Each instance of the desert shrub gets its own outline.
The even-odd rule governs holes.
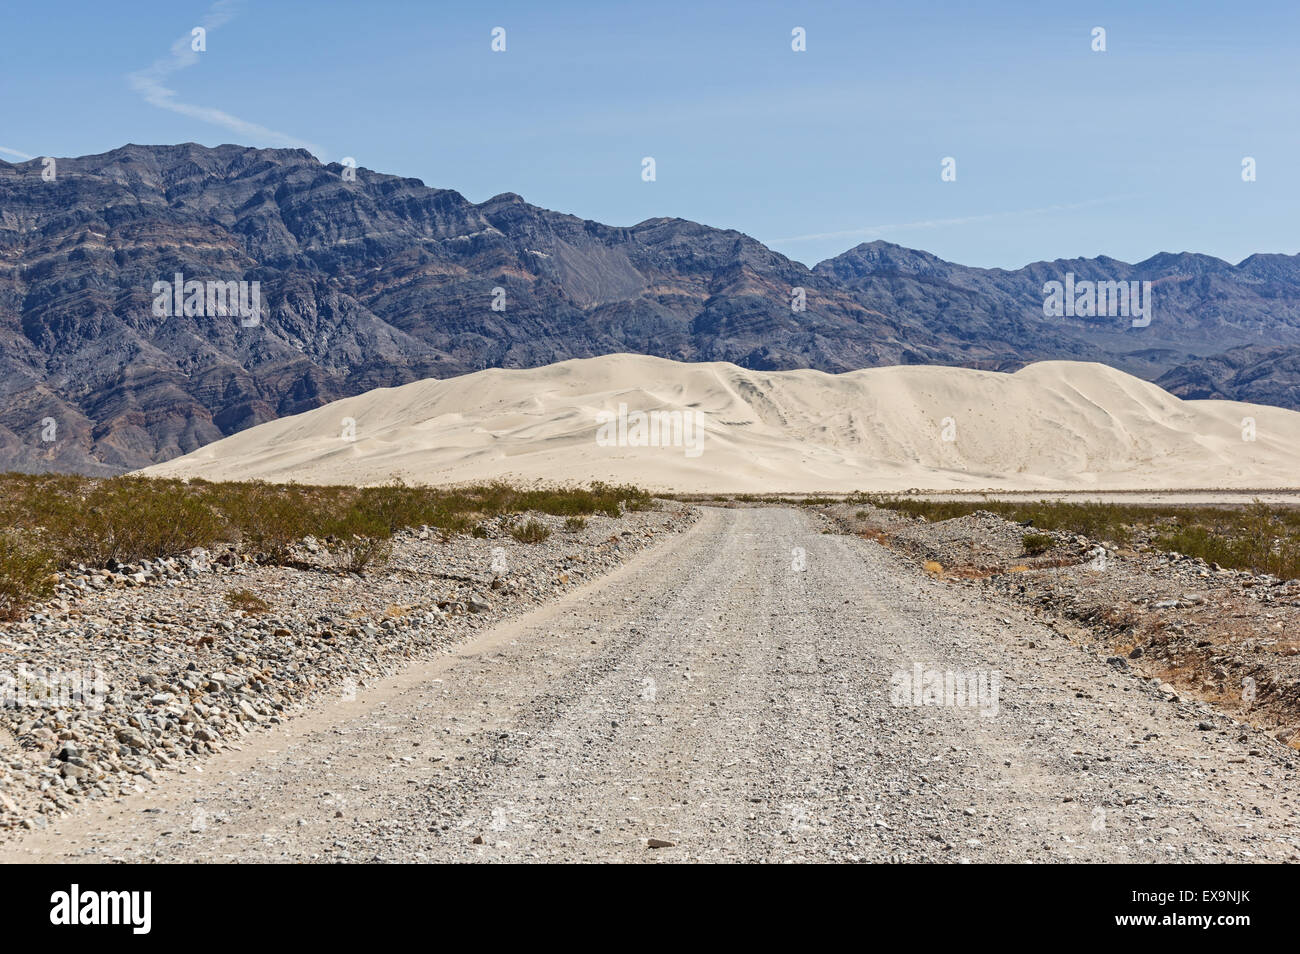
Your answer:
[[[244,589],[228,591],[224,598],[227,604],[233,608],[252,614],[264,613],[270,611],[270,604],[250,590]]]
[[[49,596],[53,589],[54,553],[48,549],[24,540],[12,533],[0,533],[0,619],[18,618],[29,603]]]
[[[1033,556],[1047,552],[1055,543],[1054,538],[1047,534],[1039,533],[1027,533],[1022,536],[1022,545],[1026,554]]]
[[[283,564],[290,561],[294,546],[308,534],[324,535],[323,529],[330,517],[322,510],[320,501],[313,498],[310,493],[294,485],[278,486],[259,483],[248,483],[229,488],[224,504],[224,515],[245,549],[262,555],[264,561],[273,564]]]
[[[56,567],[84,563],[101,566],[115,559],[125,563],[171,555],[228,541],[270,563],[290,563],[303,536],[340,538],[337,556],[345,566],[365,568],[381,564],[390,551],[389,536],[403,527],[427,525],[440,530],[445,540],[455,533],[487,534],[480,522],[499,515],[538,512],[578,519],[597,512],[617,517],[622,511],[648,509],[654,505],[653,496],[637,487],[595,483],[586,488],[519,489],[502,482],[449,489],[405,485],[399,481],[373,488],[237,482],[187,481],[133,477],[93,478],[79,476],[0,474],[0,526],[8,527],[27,549],[42,552]],[[537,529],[522,531],[543,540],[549,532],[535,520]]]
[[[990,511],[1012,521],[1029,522],[1038,530],[1055,530],[1128,544],[1139,530],[1149,533],[1153,545],[1227,567],[1286,578],[1300,577],[1300,510],[1269,506],[1257,500],[1245,507],[1124,504],[1094,502],[936,501],[889,495],[877,495],[864,498],[876,506],[933,520],[946,520],[980,510]]]
[[[551,534],[550,529],[540,522],[534,519],[530,520],[511,529],[511,534],[517,541],[525,543],[539,543],[545,541]]]
[[[587,526],[587,522],[585,518],[580,516],[571,516],[565,519],[564,526],[565,530],[569,532],[579,532]]]
[[[210,547],[221,538],[225,523],[206,500],[178,482],[123,477],[100,481],[79,502],[66,498],[49,503],[45,525],[50,538],[65,561],[102,565],[114,560],[125,563],[182,553],[197,546]]]
[[[443,531],[445,536],[456,533],[473,532],[478,525],[475,515],[460,513],[441,514],[438,519],[429,524]],[[481,534],[486,537],[486,530]]]
[[[387,564],[392,552],[391,532],[387,521],[357,506],[329,525],[329,535],[338,540],[333,553],[336,566],[348,572],[363,574],[367,569],[380,568]]]
[[[356,507],[363,513],[387,526],[390,532],[411,526],[436,525],[437,503],[436,492],[423,488],[408,487],[398,479],[383,486],[363,488],[359,491]]]
[[[873,505],[933,521],[941,521],[965,516],[977,511],[987,511],[1017,522],[1030,521],[1035,528],[1076,533],[1098,538],[1127,542],[1131,535],[1131,526],[1155,514],[1152,508],[1091,502],[1057,502],[1049,501],[1027,502],[985,500],[977,501],[932,501],[919,498],[888,495],[877,495],[867,498]]]
[[[623,510],[645,510],[653,507],[653,497],[646,491],[627,485],[612,485],[596,481],[589,488],[544,489],[502,493],[499,499],[502,511],[509,510],[516,512],[533,511],[562,516],[600,513],[617,518]],[[503,485],[493,485],[493,490],[501,491]]]
[[[380,569],[387,565],[392,553],[392,541],[389,537],[357,535],[346,538],[338,547],[335,553],[336,565],[345,571],[362,575],[369,569]]]
[[[1293,515],[1283,511],[1275,511],[1258,501],[1243,511],[1219,511],[1183,520],[1155,538],[1156,546],[1234,569],[1244,569],[1256,573],[1268,573],[1283,578],[1300,577],[1300,534],[1291,519]]]

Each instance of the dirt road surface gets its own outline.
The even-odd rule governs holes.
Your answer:
[[[912,564],[870,541],[827,533],[813,514],[787,509],[708,509],[700,523],[560,600],[497,627],[437,663],[418,665],[346,702],[329,703],[140,795],[90,809],[0,847],[2,861],[840,861],[1252,861],[1300,859],[1295,752],[1196,703],[1173,701],[1017,610],[926,577]],[[970,674],[986,681],[979,705],[913,704],[912,690],[933,672]]]

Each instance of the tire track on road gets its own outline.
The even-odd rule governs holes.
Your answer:
[[[437,665],[416,667],[351,708],[339,707],[258,740],[254,749],[144,800],[129,800],[10,845],[0,856],[12,861],[39,847],[46,856],[178,860],[522,861],[755,860],[1051,861],[1286,860],[1297,859],[1296,754],[1249,730],[1202,731],[1196,709],[1174,706],[1014,608],[928,578],[908,561],[872,542],[826,532],[815,513],[781,508],[708,509],[696,525],[563,599],[499,626]],[[1002,673],[996,716],[967,707],[898,705],[891,695],[893,676],[916,667]],[[216,822],[191,833],[186,821],[199,810]]]

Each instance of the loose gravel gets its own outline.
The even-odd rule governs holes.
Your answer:
[[[1271,861],[1300,860],[1295,752],[1195,701],[1168,697],[1128,670],[1117,669],[997,592],[969,590],[923,574],[913,557],[832,529],[823,516],[790,508],[711,509],[685,534],[670,535],[609,574],[489,630],[438,660],[420,663],[359,693],[355,701],[316,710],[212,758],[204,774],[186,776],[24,835],[0,852],[0,860],[395,862],[428,861]],[[979,676],[997,693],[964,700],[941,689],[945,673]]]
[[[262,566],[227,552],[194,551],[186,557],[63,574],[57,598],[21,622],[0,625],[0,832],[44,828],[51,820],[85,805],[137,793],[269,727],[275,726],[324,697],[348,696],[414,660],[444,654],[485,628],[557,597],[618,565],[644,547],[693,523],[695,512],[671,503],[671,510],[588,517],[581,530],[566,529],[564,518],[540,514],[502,516],[483,523],[482,537],[450,536],[425,528],[397,535],[390,564],[364,577],[338,570],[325,546],[308,537],[299,554],[303,567]],[[553,531],[541,544],[520,544],[509,534],[514,524],[536,518]],[[267,606],[233,609],[226,594],[247,592]]]

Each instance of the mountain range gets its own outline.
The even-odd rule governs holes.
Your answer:
[[[1236,265],[1206,255],[1161,253],[1134,265],[1106,257],[1038,262],[1016,270],[970,268],[882,241],[863,244],[809,269],[739,232],[670,217],[619,228],[540,208],[509,192],[480,203],[412,179],[320,162],[305,150],[192,145],[126,146],[101,155],[55,160],[51,182],[44,162],[0,163],[0,469],[117,473],[164,461],[252,426],[369,390],[496,367],[521,368],[626,351],[685,361],[726,361],[755,370],[811,368],[834,372],[896,364],[935,364],[1008,371],[1048,359],[1098,361],[1154,382],[1182,398],[1226,398],[1300,409],[1300,256],[1256,254]],[[1138,328],[1126,317],[1044,317],[1044,285],[1067,277],[1078,282],[1151,282],[1152,321]],[[255,325],[228,314],[158,314],[156,287],[179,274],[187,281],[258,283],[262,310]]]

